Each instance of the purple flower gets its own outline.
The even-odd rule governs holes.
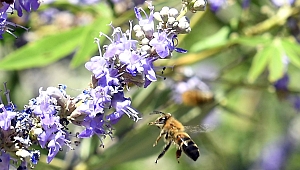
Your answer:
[[[14,0],[16,1],[12,1],[12,3],[0,2],[0,39],[4,38],[3,37],[2,35],[6,32],[12,35],[16,38],[18,38],[11,32],[13,31],[15,27],[20,27],[26,30],[28,30],[28,29],[24,27],[11,22],[7,21],[7,13],[11,13],[14,11],[7,11],[11,9],[13,10],[17,10],[17,13],[20,18],[23,14],[23,10],[29,12],[33,10],[37,10],[40,4],[40,1],[38,0]]]
[[[23,14],[23,10],[25,10],[27,12],[31,12],[33,9],[34,11],[38,9],[40,5],[40,1],[38,0],[15,0],[14,5],[14,9],[17,10],[18,15],[20,18]]]
[[[31,158],[30,159],[33,164],[37,164],[39,160],[40,156],[40,152],[38,151],[31,151],[30,154],[31,154]]]
[[[61,85],[60,84],[59,88],[49,87],[44,92],[41,87],[39,90],[40,95],[36,99],[32,99],[29,106],[32,110],[33,114],[38,117],[39,117],[40,123],[42,127],[35,128],[36,131],[37,139],[41,147],[43,148],[47,147],[49,150],[47,161],[48,163],[51,162],[54,157],[57,153],[62,147],[63,145],[67,145],[70,147],[69,143],[70,143],[69,137],[60,121],[62,117],[59,116],[64,116],[63,112],[69,109],[66,105],[67,103],[72,107],[72,101],[68,100],[68,96],[66,96],[65,91],[66,87]]]
[[[48,95],[46,91],[42,91],[42,88],[39,89],[40,95],[40,96],[36,98],[36,102],[34,106],[32,106],[33,112],[35,115],[43,117],[56,114],[57,112],[55,108],[55,100]]]
[[[47,159],[47,163],[50,163],[52,160],[64,145],[70,143],[69,139],[67,139],[67,134],[62,131],[58,131],[53,134],[52,133],[52,138],[49,142],[47,146],[49,149],[49,151]]]
[[[86,138],[90,137],[94,135],[97,135],[101,141],[101,136],[110,135],[111,131],[108,127],[110,126],[109,123],[104,121],[104,109],[109,109],[111,108],[111,104],[112,96],[117,92],[115,92],[113,87],[108,85],[104,87],[98,86],[94,89],[90,89],[85,91],[86,95],[88,95],[87,100],[84,100],[71,115],[70,118],[75,125],[83,126],[85,129],[77,135],[77,137],[82,138]]]
[[[110,93],[111,93],[109,86],[108,86],[104,88],[100,86],[98,86],[94,89],[90,89],[89,93],[88,91],[89,99],[84,101],[83,102],[83,103],[78,106],[76,111],[80,113],[81,117],[80,118],[76,118],[73,120],[77,121],[77,124],[84,126],[87,124],[83,124],[87,121],[89,121],[93,118],[98,114],[103,114],[105,108],[109,108],[111,104],[111,98],[112,98]]]
[[[66,132],[61,128],[64,128],[60,125],[57,117],[47,117],[47,116],[42,120],[43,132],[38,136],[38,140],[41,147],[44,148],[47,146],[47,147],[49,150],[49,151],[47,159],[47,163],[50,163],[55,156],[62,147],[63,146],[70,143],[70,141]]]
[[[39,17],[40,15],[41,21],[42,21],[46,24],[50,24],[55,18],[56,15],[54,14],[58,14],[60,12],[59,9],[55,8],[48,8],[44,10],[39,12]]]
[[[293,101],[294,105],[295,110],[299,112],[300,110],[300,96],[295,96],[294,99],[294,103]]]
[[[169,56],[170,54],[170,49],[173,49],[172,45],[173,45],[172,41],[168,38],[166,33],[165,32],[161,32],[161,33],[156,32],[153,34],[154,38],[149,42],[149,45],[153,46],[155,49],[157,53],[161,58],[165,58]]]
[[[218,10],[226,5],[226,0],[208,0],[208,2],[210,5],[210,7],[213,12],[217,12]]]
[[[248,8],[250,5],[251,0],[243,0],[242,3],[242,5],[243,9]]]
[[[150,13],[149,16],[147,15],[145,11],[140,8],[135,7],[134,10],[136,17],[137,18],[139,22],[139,26],[141,26],[141,27],[145,33],[146,37],[151,37],[153,35],[154,29],[154,15],[153,17],[154,11],[154,6],[152,6],[151,2],[148,2],[148,8],[150,9]],[[146,17],[144,19],[142,16],[140,12],[141,11],[142,11]]]
[[[6,32],[10,30],[7,30],[7,23],[8,25],[7,18],[7,12],[6,12],[10,5],[4,2],[1,4],[4,6],[0,7],[0,39],[4,38],[1,36]]]
[[[12,119],[14,119],[17,113],[13,111],[7,110],[3,104],[0,104],[0,128],[2,128],[4,130],[9,130],[11,127],[11,123]]]
[[[4,170],[8,170],[10,165],[9,162],[10,164],[10,155],[1,150],[0,157],[0,161],[1,159],[0,163],[0,167]]]
[[[259,158],[258,163],[254,169],[273,170],[278,170],[285,169],[285,164],[293,150],[294,146],[293,142],[291,142],[290,138],[287,137],[287,138],[279,140],[273,141],[267,144],[265,148],[263,148],[260,159]]]
[[[26,161],[22,161],[20,165],[17,169],[18,170],[28,170],[27,166],[27,162]]]
[[[115,123],[125,114],[130,118],[136,121],[140,120],[141,118],[138,117],[138,112],[129,105],[131,105],[131,101],[130,98],[126,98],[125,99],[124,94],[121,90],[120,92],[114,95],[112,99],[112,107],[115,108],[115,112],[112,114],[108,115],[107,119],[113,121],[113,123]]]
[[[4,83],[4,87],[5,91],[4,92],[6,99],[9,104],[4,105],[0,96],[0,128],[1,140],[0,144],[1,152],[1,163],[2,167],[10,166],[9,165],[10,158],[14,161],[21,161],[21,165],[17,169],[27,169],[28,160],[32,161],[28,164],[36,164],[39,158],[39,151],[29,150],[30,146],[35,142],[30,136],[30,132],[34,127],[34,121],[32,116],[31,118],[31,110],[26,106],[23,111],[18,111],[15,105],[10,101],[9,92],[6,86],[6,83]],[[4,152],[9,153],[11,157],[7,156]],[[31,156],[36,155],[33,157]]]
[[[81,138],[88,138],[94,136],[92,135],[96,135],[100,137],[100,135],[106,135],[107,132],[106,131],[104,128],[105,123],[103,119],[103,114],[100,113],[95,116],[90,115],[86,116],[84,120],[81,125],[85,127],[85,131],[84,129],[81,133],[79,133],[78,137]]]
[[[133,76],[136,76],[138,73],[142,71],[141,63],[142,57],[138,54],[129,50],[125,50],[124,52],[119,55],[120,61],[122,64],[126,65],[126,71]]]
[[[145,78],[145,82],[144,87],[146,88],[149,84],[150,86],[150,83],[157,80],[155,70],[154,72],[153,60],[155,59],[151,59],[149,58],[147,59],[142,61],[143,66],[144,70]]]
[[[278,7],[285,5],[292,5],[293,4],[295,0],[271,0],[272,3]]]
[[[137,42],[136,40],[132,40],[131,37],[121,31],[120,28],[113,28],[114,30],[113,35],[112,33],[113,39],[111,39],[109,38],[111,42],[112,43],[108,45],[104,55],[104,58],[108,60],[112,58],[113,57],[119,56],[121,59],[121,54],[129,50],[136,50],[136,46]]]
[[[288,89],[289,79],[289,77],[287,73],[282,77],[282,78],[278,80],[274,83],[274,88],[275,86],[276,90],[280,90],[285,91]]]
[[[94,56],[96,57],[92,57],[90,61],[85,64],[85,67],[94,74],[95,78],[97,78],[97,79],[101,77],[106,75],[107,73],[107,61],[101,56]]]

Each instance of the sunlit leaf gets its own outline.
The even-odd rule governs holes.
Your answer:
[[[267,44],[271,42],[271,39],[268,37],[260,36],[257,36],[253,37],[239,37],[235,39],[232,40],[233,43],[237,43],[243,45],[249,46],[253,46],[256,47],[258,45]]]
[[[270,82],[274,82],[281,78],[284,74],[284,67],[283,58],[285,54],[283,48],[282,48],[280,40],[278,39],[277,41],[276,39],[273,47],[271,51],[270,57],[269,68],[268,66],[269,72],[269,77],[268,77]]]
[[[2,60],[0,62],[0,70],[19,70],[34,67],[38,67],[46,65],[56,61],[64,57],[74,51],[74,50],[78,45],[80,39],[77,35],[84,29],[81,27],[67,31],[58,33],[28,44],[17,50],[11,53]]]
[[[71,62],[71,66],[73,67],[77,67],[78,66],[84,62],[90,59],[95,52],[97,52],[97,45],[93,42],[94,38],[99,38],[99,33],[100,31],[105,34],[109,34],[108,33],[111,29],[112,28],[108,25],[112,20],[112,15],[110,10],[107,10],[107,6],[103,6],[99,9],[102,9],[103,12],[105,7],[105,14],[102,15],[98,17],[97,18],[93,23],[87,26],[85,26],[84,30],[78,35],[76,36],[80,36],[80,42],[78,50],[73,58]],[[105,36],[101,37],[100,42],[104,42]]]
[[[296,42],[294,43],[287,39],[283,39],[282,41],[282,45],[285,51],[285,52],[291,63],[299,68],[300,68],[300,45],[297,43]]]
[[[228,36],[230,32],[230,30],[228,26],[221,28],[218,32],[209,37],[208,37],[203,40],[202,40],[197,43],[196,43],[191,47],[190,52],[195,52],[200,51],[204,49],[210,48],[223,45],[227,43],[228,41]]]
[[[263,71],[264,71],[268,64],[273,48],[272,46],[267,46],[264,48],[259,50],[254,57],[250,70],[248,74],[248,81],[250,82],[254,82]]]

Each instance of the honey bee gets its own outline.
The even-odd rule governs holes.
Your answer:
[[[176,152],[176,157],[179,164],[179,159],[181,155],[182,151],[189,157],[195,161],[197,160],[200,155],[200,152],[198,147],[188,134],[185,131],[185,130],[184,126],[169,113],[165,113],[157,111],[155,111],[151,114],[160,114],[162,115],[153,122],[150,122],[149,125],[154,125],[161,129],[160,133],[155,142],[153,145],[153,147],[157,145],[157,143],[161,138],[163,135],[165,143],[165,146],[163,150],[159,155],[156,160],[155,163],[157,163],[158,159],[159,159],[164,156],[165,153],[169,148],[172,143],[176,145],[178,148]]]

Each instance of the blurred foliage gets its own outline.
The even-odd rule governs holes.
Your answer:
[[[293,108],[293,98],[299,95],[300,89],[299,83],[300,71],[300,47],[298,40],[300,2],[296,1],[293,6],[276,7],[268,0],[252,0],[247,8],[242,8],[242,1],[236,0],[231,0],[217,12],[213,12],[208,9],[204,12],[190,13],[192,32],[187,35],[180,36],[178,46],[188,50],[188,54],[174,54],[173,59],[157,62],[157,67],[168,66],[163,75],[167,80],[162,79],[146,89],[132,87],[126,95],[131,97],[134,106],[143,115],[143,120],[135,123],[125,117],[115,125],[115,132],[113,140],[108,138],[104,140],[105,148],[99,148],[99,139],[95,138],[83,140],[75,150],[60,154],[48,165],[44,164],[46,159],[43,155],[36,169],[110,169],[115,170],[120,169],[129,170],[148,169],[207,169],[255,169],[260,162],[267,146],[274,141],[287,138],[294,126],[299,127],[300,112]],[[66,28],[56,23],[42,25],[38,13],[33,13],[28,26],[32,28],[24,37],[17,29],[18,41],[6,34],[1,42],[0,51],[0,79],[7,82],[13,94],[13,99],[19,106],[37,94],[39,86],[56,86],[59,82],[68,85],[74,94],[87,86],[89,79],[89,73],[83,69],[83,64],[94,55],[98,55],[97,46],[93,42],[93,37],[98,37],[100,31],[106,34],[110,34],[110,21],[115,26],[128,27],[128,20],[132,20],[134,16],[133,10],[124,11],[121,15],[115,11],[112,3],[108,4],[102,3],[90,6],[78,6],[69,4],[64,1],[59,1],[52,4],[45,4],[39,11],[46,10],[51,7],[70,12],[74,16],[86,15],[91,17],[90,21],[82,25],[74,24]],[[186,125],[196,125],[201,123],[212,115],[216,115],[216,127],[212,132],[197,134],[190,134],[201,150],[201,156],[196,163],[183,154],[178,165],[176,159],[174,146],[155,164],[155,159],[162,150],[163,146],[162,140],[154,149],[152,145],[159,133],[157,128],[147,126],[148,122],[153,121],[157,117],[148,114],[154,110],[158,110],[171,113]],[[193,107],[175,103],[173,99],[174,93],[168,84],[170,80],[174,83],[182,80],[184,68],[189,68],[206,83],[209,85],[215,97],[213,101]],[[299,136],[292,151],[281,165],[283,169],[300,169],[300,151]],[[288,90],[280,91],[272,86],[276,81],[282,78],[287,73],[289,77]],[[157,11],[163,6],[168,5],[180,9],[180,1],[168,1],[158,0],[153,2]],[[50,65],[54,65],[60,72],[42,72]],[[39,75],[44,78],[33,82],[32,77]],[[289,23],[290,19],[296,21],[296,26],[291,27]],[[102,36],[101,43],[106,44],[105,40]],[[59,66],[54,63],[64,63]],[[68,21],[62,18],[63,23]]]

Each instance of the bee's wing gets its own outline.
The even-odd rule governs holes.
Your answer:
[[[184,127],[186,131],[186,132],[195,133],[202,133],[209,132],[213,131],[215,127],[214,125],[206,124],[200,124],[202,125],[190,126],[184,126]]]

